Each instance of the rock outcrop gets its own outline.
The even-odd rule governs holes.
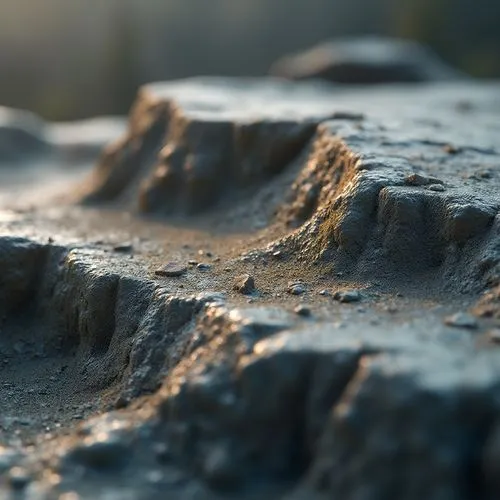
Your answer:
[[[301,80],[315,78],[342,84],[370,84],[431,82],[463,79],[467,77],[445,64],[428,48],[413,41],[375,36],[338,39],[325,42],[302,52],[284,57],[276,62],[270,69],[270,75],[296,80]]]
[[[0,211],[0,341],[3,411],[0,417],[0,492],[38,499],[57,498],[72,492],[83,498],[253,498],[258,499],[367,498],[491,500],[500,494],[497,476],[500,371],[498,286],[500,282],[498,143],[500,107],[498,84],[461,82],[417,87],[399,86],[353,89],[275,81],[197,79],[142,88],[125,136],[107,150],[83,190],[84,205],[35,210],[25,213]],[[149,220],[144,213],[166,216]]]

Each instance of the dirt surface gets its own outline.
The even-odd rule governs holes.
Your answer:
[[[500,261],[499,237],[500,87],[495,83],[447,83],[418,86],[344,87],[265,80],[198,79],[143,87],[124,136],[106,149],[96,167],[86,164],[62,173],[54,163],[24,164],[24,171],[7,164],[0,172],[0,401],[0,463],[3,497],[44,499],[269,498],[490,499],[500,492],[497,476],[500,355],[498,350]]]

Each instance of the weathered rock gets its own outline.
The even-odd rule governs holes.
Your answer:
[[[295,86],[277,81],[237,80],[232,81],[212,78],[187,80],[183,83],[156,84],[143,87],[131,114],[128,132],[124,138],[108,148],[88,185],[84,198],[87,202],[129,198],[124,193],[132,191],[140,211],[167,213],[182,211],[198,212],[213,205],[236,190],[256,186],[278,174],[301,152],[313,135],[317,124],[338,111],[338,105],[332,101],[327,106],[317,98],[318,91],[329,101],[328,92],[319,87],[307,86],[298,95]]]
[[[147,178],[156,160],[153,153],[168,144],[177,149],[167,161],[180,164],[181,179],[172,198],[160,198],[161,211],[198,201],[199,189],[210,191],[210,203],[222,203],[217,212],[205,211],[184,230],[176,217],[172,226],[106,210],[58,207],[21,213],[0,213],[0,358],[2,413],[0,420],[0,495],[12,493],[8,472],[17,466],[27,473],[26,492],[34,499],[59,498],[61,493],[76,492],[81,498],[256,498],[440,498],[497,498],[499,350],[487,332],[496,329],[500,275],[497,120],[499,87],[494,84],[461,84],[362,90],[287,84],[210,80],[204,95],[201,80],[142,91],[126,144],[97,171],[103,182],[94,194],[128,205],[140,192],[138,178]],[[158,279],[153,270],[170,258],[187,264],[200,247],[199,259],[222,259],[210,272],[183,271],[183,279]],[[259,278],[259,306],[239,307],[246,300],[230,289],[236,276],[249,271]],[[295,124],[306,122],[313,129],[289,159],[272,149],[276,138],[285,137],[287,155]],[[449,311],[468,310],[481,316],[476,328],[449,328],[443,321]],[[363,289],[363,307],[345,307],[319,294]],[[275,223],[246,239],[242,220],[247,212],[259,223],[275,210]],[[263,173],[242,200],[241,184],[225,174],[242,172]],[[89,241],[134,242],[134,254]],[[200,175],[190,167],[204,164]]]
[[[250,275],[246,274],[238,277],[235,280],[233,287],[237,291],[245,295],[249,295],[255,291],[255,283],[254,278]]]
[[[313,78],[319,78],[332,82],[355,84],[405,83],[450,80],[464,78],[459,72],[449,67],[439,59],[426,47],[412,41],[371,36],[340,39],[329,41],[294,55],[287,56],[275,63],[270,70],[271,75],[298,80]]]
[[[304,305],[298,305],[294,310],[294,312],[300,316],[306,317],[310,317],[312,313],[310,308]]]
[[[383,118],[370,125],[367,121],[360,127],[348,122],[330,122],[320,125],[309,160],[293,184],[289,205],[281,209],[293,225],[305,224],[296,232],[284,238],[278,245],[290,252],[299,251],[309,259],[329,260],[345,273],[363,272],[365,279],[395,277],[401,279],[402,272],[411,274],[419,269],[439,269],[438,278],[453,286],[480,287],[477,269],[485,259],[479,254],[487,253],[498,256],[489,259],[491,268],[499,255],[492,247],[498,224],[496,219],[499,203],[492,180],[481,183],[459,179],[456,174],[471,168],[466,156],[455,155],[451,161],[441,146],[450,142],[448,135],[455,125],[455,143],[464,144],[481,164],[494,164],[498,157],[493,138],[487,130],[475,137],[473,146],[458,123],[453,124],[454,111],[438,125],[427,128],[424,117],[414,119],[419,114],[402,103],[395,115],[401,116],[399,124],[383,124]],[[436,99],[431,107],[446,106],[446,97],[433,89],[429,92],[421,90],[421,98]],[[448,186],[444,192],[424,188],[438,181]],[[372,116],[379,116],[382,110],[366,101],[365,106]],[[466,272],[468,278],[457,278],[456,272]],[[461,264],[466,261],[475,263],[472,268]],[[269,248],[269,254],[276,250],[275,244]],[[419,185],[407,186],[408,180]],[[479,240],[483,249],[478,251]]]
[[[292,295],[301,295],[305,293],[306,292],[306,288],[303,283],[297,282],[290,282],[288,286],[287,291]]]
[[[498,390],[497,376],[491,357],[486,355],[473,361],[466,355],[452,360],[443,351],[436,357],[426,353],[425,360],[419,356],[384,356],[366,360],[330,416],[310,478],[317,487],[333,496],[353,498],[365,495],[375,498],[397,497],[406,499],[429,498],[452,498],[463,499],[475,497],[485,492],[484,478],[481,473],[481,453],[483,444],[498,410],[495,394]],[[355,477],[364,477],[365,481],[356,481]],[[445,371],[442,364],[448,358]],[[364,417],[369,415],[370,424]]]
[[[476,319],[471,315],[463,312],[460,312],[445,318],[445,324],[452,327],[463,328],[474,329],[478,328],[478,323]]]
[[[172,277],[179,277],[186,273],[187,268],[184,264],[177,262],[170,262],[155,270],[155,275],[159,276]]]
[[[339,290],[333,294],[333,298],[338,301],[344,303],[349,303],[358,302],[360,301],[362,297],[361,293],[357,290]]]

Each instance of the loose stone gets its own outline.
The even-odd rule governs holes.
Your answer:
[[[133,245],[129,243],[125,243],[123,244],[115,245],[113,248],[114,251],[120,253],[128,253],[132,251],[133,251]]]
[[[289,294],[296,295],[300,295],[304,294],[306,290],[305,286],[301,283],[299,283],[293,282],[295,283],[290,283],[287,290]]]
[[[445,187],[441,184],[432,184],[427,187],[428,190],[436,192],[441,192],[445,191]]]
[[[356,290],[345,290],[341,291],[337,291],[333,296],[334,299],[342,303],[349,303],[358,302],[362,299],[360,292]]]
[[[461,312],[457,313],[447,317],[444,321],[447,326],[455,327],[460,328],[475,329],[478,327],[478,323],[476,319],[471,315],[467,313]]]
[[[159,276],[172,277],[178,277],[183,275],[187,271],[187,267],[183,264],[178,262],[173,261],[168,263],[164,266],[156,270],[155,271],[155,275]]]
[[[210,270],[212,266],[210,264],[204,263],[200,263],[198,264],[197,264],[196,268],[201,271],[206,271]]]
[[[252,276],[248,274],[244,274],[236,278],[234,282],[233,288],[240,293],[245,295],[249,295],[255,291],[255,282]]]
[[[12,489],[17,490],[22,490],[28,485],[31,480],[26,470],[20,467],[13,467],[9,472],[9,478],[8,476],[9,483]]]
[[[304,305],[298,305],[294,310],[295,313],[300,316],[305,317],[310,317],[312,313],[310,308]]]
[[[488,337],[491,343],[500,344],[500,329],[496,328],[488,332]]]
[[[441,184],[444,182],[439,179],[432,177],[423,175],[421,174],[415,173],[405,177],[405,184],[413,186],[426,186],[434,184]]]

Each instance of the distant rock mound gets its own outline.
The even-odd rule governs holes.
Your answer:
[[[4,107],[0,107],[0,166],[17,165],[21,163],[29,163],[49,159],[56,164],[62,163],[66,164],[91,163],[95,162],[106,145],[118,138],[125,130],[126,121],[120,117],[100,117],[76,121],[54,123],[46,122],[38,116],[28,111]]]
[[[0,164],[13,163],[17,163],[32,159],[48,153],[52,149],[47,141],[45,122],[38,117],[30,112],[3,107],[0,107]]]
[[[296,80],[316,78],[344,84],[363,84],[408,83],[442,81],[461,79],[466,77],[445,64],[428,48],[416,42],[406,40],[372,36],[366,37],[338,39],[326,42],[296,54],[286,56],[276,62],[271,68],[270,75]]]
[[[54,123],[49,125],[49,129],[48,133],[49,139],[54,148],[60,153],[60,158],[66,163],[71,163],[94,162],[100,155],[106,146],[117,139],[125,132],[126,126],[126,121],[123,117],[105,116],[75,121]]]

